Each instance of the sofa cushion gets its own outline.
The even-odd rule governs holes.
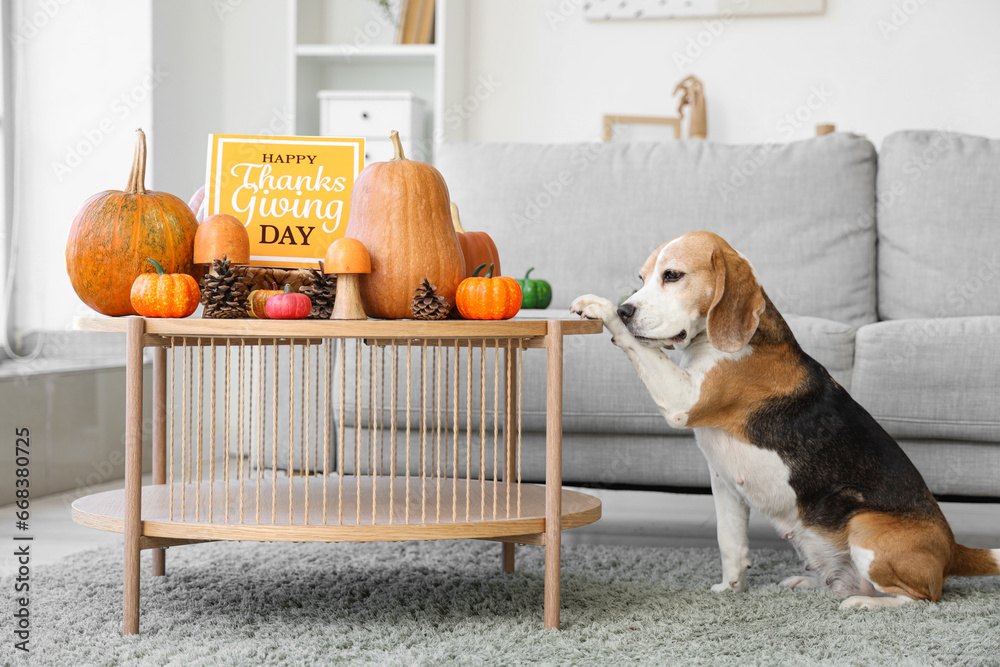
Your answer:
[[[964,496],[985,496],[1000,497],[1000,477],[997,473],[1000,468],[1000,447],[995,443],[967,442],[933,439],[929,440],[899,439],[900,446],[918,469],[931,491],[936,494]]]
[[[878,303],[881,319],[1000,315],[1000,195],[1000,141],[937,131],[904,131],[886,137],[878,161]]]
[[[882,322],[864,326],[857,331],[852,394],[894,437],[937,438],[994,442],[1000,440],[1000,334],[1000,317],[965,317],[959,318],[900,320]]]
[[[752,260],[770,297],[781,310],[858,325],[875,320],[875,257],[874,198],[876,155],[870,142],[846,133],[787,144],[732,146],[698,140],[651,143],[517,144],[512,143],[444,144],[438,149],[435,161],[449,185],[452,197],[460,206],[466,228],[486,231],[496,240],[506,274],[519,276],[535,265],[535,277],[548,279],[553,287],[553,305],[565,307],[578,295],[591,292],[616,300],[638,287],[638,270],[650,252],[665,241],[689,231],[705,229],[718,233]]]
[[[803,350],[809,355],[821,363],[841,386],[851,392],[855,350],[855,329],[839,322],[814,317],[791,315],[784,315],[785,319]]]

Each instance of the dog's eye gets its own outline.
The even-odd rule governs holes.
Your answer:
[[[662,278],[664,282],[669,283],[676,282],[680,280],[685,274],[675,270],[669,269],[664,272]]]

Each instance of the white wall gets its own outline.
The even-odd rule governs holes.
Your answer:
[[[286,3],[272,0],[153,0],[152,44],[154,63],[171,74],[154,96],[153,117],[158,136],[166,140],[152,157],[158,176],[155,188],[177,195],[186,201],[205,180],[207,138],[210,133],[250,134],[288,134],[292,128],[292,117],[287,107],[290,96],[287,50],[288,29]]]
[[[472,92],[481,77],[493,77],[500,86],[469,118],[468,140],[577,141],[599,138],[603,113],[673,115],[676,107],[671,91],[676,82],[693,72],[705,82],[710,139],[737,143],[810,137],[817,122],[835,122],[839,128],[865,134],[877,144],[890,132],[904,128],[929,127],[1000,137],[1000,53],[996,35],[1000,22],[1000,4],[990,0],[947,2],[931,0],[829,0],[823,15],[792,17],[750,17],[727,23],[705,19],[592,22],[583,19],[580,0],[474,0],[470,3],[466,94]],[[788,123],[784,116],[798,112],[803,120]],[[814,88],[830,98],[819,104]],[[807,109],[811,96],[817,111]]]
[[[151,135],[149,150],[157,150],[152,128],[151,97],[162,76],[153,69],[150,44],[150,0],[109,0],[82,2],[23,0],[16,4],[21,20],[13,25],[15,60],[19,65],[21,86],[15,93],[17,142],[19,149],[15,186],[19,200],[20,244],[16,258],[15,325],[20,332],[39,329],[64,330],[74,315],[90,312],[74,294],[65,270],[64,251],[68,229],[79,206],[97,191],[125,188],[135,143],[135,129],[141,127]],[[151,170],[147,171],[147,186],[153,181]]]

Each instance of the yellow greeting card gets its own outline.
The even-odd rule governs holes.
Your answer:
[[[245,224],[250,238],[250,265],[281,267],[318,267],[329,244],[344,235],[348,217],[351,190],[364,165],[364,138],[223,135],[215,134],[209,136],[206,194],[208,214],[231,214]]]

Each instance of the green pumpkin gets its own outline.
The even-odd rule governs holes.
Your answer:
[[[550,305],[552,298],[552,289],[549,283],[544,280],[534,279],[530,279],[530,273],[535,269],[532,266],[527,272],[524,279],[517,281],[521,288],[522,292],[522,308],[529,309],[542,309],[546,308]]]

